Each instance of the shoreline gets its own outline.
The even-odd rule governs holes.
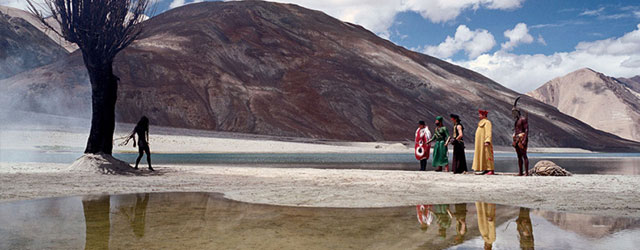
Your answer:
[[[6,202],[44,198],[102,194],[119,194],[153,192],[212,192],[223,193],[224,197],[238,201],[259,204],[308,207],[365,208],[410,206],[418,204],[443,204],[466,203],[477,201],[555,211],[630,217],[640,217],[640,191],[636,187],[640,185],[640,179],[636,176],[608,175],[576,175],[569,177],[519,177],[507,175],[488,176],[462,175],[432,172],[380,170],[346,170],[299,168],[289,169],[244,167],[222,165],[208,166],[154,165],[157,172],[151,173],[144,169],[136,176],[106,175],[84,172],[71,172],[66,164],[14,163],[0,163],[1,169],[13,168],[20,171],[13,173],[0,173],[0,182],[12,184],[1,187],[0,202]]]
[[[210,192],[223,193],[226,198],[243,202],[286,206],[360,208],[410,206],[418,204],[448,204],[481,201],[499,204],[543,209],[555,211],[640,217],[640,177],[628,175],[575,175],[571,177],[519,177],[508,175],[489,176],[459,175],[444,173],[411,171],[340,169],[252,167],[223,164],[192,164],[188,165],[166,164],[154,164],[155,172],[150,174],[145,168],[137,175],[130,176],[97,174],[89,171],[69,171],[69,163],[45,163],[29,162],[28,153],[25,162],[8,162],[0,160],[0,184],[0,202],[5,202],[52,197],[104,194],[121,194],[147,192]],[[413,154],[413,147],[408,147],[402,142],[343,142],[297,138],[257,136],[252,135],[165,128],[152,128],[165,132],[150,135],[152,154],[169,153],[175,154],[202,153],[241,154],[245,153],[284,154]],[[19,128],[8,126],[0,130],[0,150],[26,150],[30,153],[41,154],[47,150],[51,152],[81,152],[86,142],[86,134],[69,131],[85,131],[74,127],[46,126],[38,128],[30,127]],[[530,149],[530,153],[551,154],[555,153],[576,154],[587,154],[592,151],[578,149],[546,148]],[[496,147],[496,154],[516,155],[509,147]],[[114,152],[137,153],[130,145],[126,147],[116,146]],[[122,137],[131,128],[120,125],[114,138]]]

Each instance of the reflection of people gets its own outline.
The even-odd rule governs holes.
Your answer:
[[[484,241],[484,249],[488,250],[492,248],[492,244],[495,242],[496,238],[495,219],[495,215],[496,205],[494,204],[482,202],[475,202],[476,206],[478,221],[478,227]]]
[[[133,218],[131,218],[127,212],[123,210],[129,221],[133,230],[134,234],[139,238],[143,237],[145,230],[146,212],[147,206],[149,199],[149,194],[145,193],[144,195],[136,194],[136,202],[133,213]]]
[[[515,101],[514,106],[512,109],[512,114],[515,121],[514,127],[513,142],[513,146],[515,149],[518,157],[519,175],[522,176],[523,174],[523,164],[524,162],[525,170],[524,175],[528,176],[529,163],[527,155],[528,135],[529,130],[528,125],[528,120],[526,116],[517,108],[517,103],[520,98],[519,96]]]
[[[455,210],[454,214],[456,221],[456,232],[457,234],[455,238],[455,244],[459,244],[462,243],[467,232],[466,219],[467,208],[467,204],[465,203],[461,203],[463,204],[455,204]]]
[[[475,136],[475,148],[473,164],[472,168],[476,171],[482,171],[480,174],[494,175],[494,159],[493,155],[492,134],[492,123],[487,119],[488,111],[484,110],[479,110],[479,121]]]
[[[520,212],[517,221],[516,219],[517,228],[519,235],[520,241],[520,245],[521,249],[526,250],[534,250],[534,242],[532,225],[530,217],[530,212],[528,208],[520,208]]]
[[[418,221],[420,224],[420,228],[424,231],[426,231],[433,220],[433,214],[430,210],[431,205],[418,205],[416,206],[417,216]]]
[[[434,213],[437,219],[437,222],[439,226],[439,236],[443,238],[446,238],[446,230],[450,227],[452,215],[448,204],[444,205],[440,204],[438,205],[434,205]]]
[[[463,132],[464,128],[462,124],[458,115],[454,114],[450,114],[451,119],[454,123],[453,130],[453,136],[448,140],[453,146],[453,155],[451,164],[453,173],[456,174],[467,172],[467,167],[465,154],[464,149],[465,148],[463,138]]]
[[[429,153],[430,149],[429,144],[427,143],[430,139],[431,135],[429,129],[426,125],[424,121],[418,121],[419,126],[415,134],[415,155],[416,159],[420,161],[420,170],[425,171],[426,169],[427,161],[429,157]]]
[[[447,148],[447,144],[446,140],[448,139],[449,135],[447,128],[444,126],[442,116],[437,116],[435,122],[436,128],[434,129],[434,133],[433,138],[428,142],[435,141],[433,153],[433,159],[432,166],[438,168],[434,171],[442,171],[442,167],[445,166],[445,172],[449,170],[448,160],[447,153],[448,155]]]
[[[128,143],[129,139],[133,139],[133,146],[136,147],[136,142],[135,135],[138,134],[138,143],[139,155],[136,160],[135,169],[138,169],[138,165],[144,153],[146,153],[147,157],[147,161],[149,170],[154,171],[151,165],[150,152],[148,140],[149,138],[148,134],[149,132],[149,119],[144,115],[137,124],[131,134],[124,143],[125,145]]]

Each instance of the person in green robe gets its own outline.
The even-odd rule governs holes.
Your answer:
[[[447,143],[446,141],[449,137],[449,133],[447,129],[444,125],[442,116],[438,116],[435,121],[436,127],[434,131],[434,135],[430,142],[435,141],[433,152],[433,159],[432,166],[437,168],[435,171],[442,171],[442,167],[444,166],[447,173],[449,170],[448,160]]]

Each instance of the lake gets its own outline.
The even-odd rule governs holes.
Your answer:
[[[0,203],[0,249],[218,249],[482,249],[487,243],[495,249],[640,249],[640,219],[632,218],[577,214],[505,206],[481,202],[465,204],[419,204],[407,207],[373,208],[313,208],[261,205],[232,201],[215,193],[141,193],[137,194],[65,197]]]
[[[247,154],[233,153],[211,154],[152,154],[152,164],[210,165],[226,165],[258,167],[293,168],[353,169],[390,170],[396,170],[415,171],[419,169],[419,165],[412,154],[338,154],[334,153],[302,154]],[[640,153],[533,153],[529,155],[531,168],[540,160],[551,160],[573,173],[580,174],[607,174],[640,175]],[[70,152],[50,150],[0,150],[0,161],[7,162],[32,162],[71,163],[80,156],[81,152]],[[495,153],[497,172],[518,172],[516,153]],[[134,164],[137,154],[131,153],[114,154],[115,157]],[[467,154],[468,169],[471,170],[471,164],[474,154]],[[141,162],[146,164],[146,156]],[[428,170],[434,170],[429,164]]]

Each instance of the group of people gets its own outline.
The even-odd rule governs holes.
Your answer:
[[[448,145],[453,145],[453,153],[451,163],[451,171],[455,174],[460,174],[468,171],[466,163],[464,137],[464,127],[461,123],[460,116],[455,114],[450,114],[450,118],[453,124],[452,136],[444,125],[442,116],[436,117],[434,133],[432,135],[426,123],[422,120],[418,122],[419,126],[415,134],[415,158],[420,161],[420,170],[425,172],[432,142],[433,144],[433,155],[432,166],[439,172],[444,171],[449,173]],[[478,175],[494,175],[495,166],[494,161],[492,134],[492,123],[487,119],[489,111],[480,109],[478,112],[479,121],[475,135],[474,156],[472,168]],[[517,106],[519,96],[515,101],[512,110],[512,115],[515,121],[514,125],[513,144],[518,157],[519,175],[529,175],[528,170],[529,164],[527,155],[528,139],[528,119]]]

